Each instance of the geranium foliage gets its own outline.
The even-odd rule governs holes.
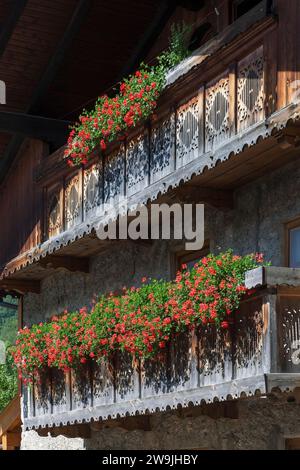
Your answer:
[[[17,373],[11,353],[8,347],[6,354],[6,361],[4,364],[0,364],[0,413],[4,409],[15,396],[17,393],[18,388],[17,381]]]
[[[156,65],[141,64],[140,69],[130,76],[122,81],[116,94],[112,97],[105,95],[98,97],[94,107],[90,112],[85,110],[79,118],[79,122],[74,126],[69,135],[65,156],[69,165],[74,166],[87,163],[90,155],[97,147],[104,151],[108,143],[118,138],[123,139],[127,131],[141,121],[148,118],[153,112],[157,105],[157,100],[164,86],[167,71],[185,58],[188,54],[188,50],[185,46],[186,39],[189,29],[185,24],[181,26],[173,26],[170,39],[170,45],[168,50],[164,52],[157,58]]]
[[[143,277],[141,287],[125,289],[123,295],[102,295],[89,310],[85,307],[76,312],[64,312],[60,317],[53,317],[51,321],[20,330],[14,352],[14,360],[19,369],[20,375],[28,381],[40,367],[55,367],[65,370],[75,367],[91,358],[98,361],[103,357],[111,357],[116,350],[127,351],[137,358],[155,358],[167,345],[174,333],[187,331],[202,325],[211,323],[221,328],[228,328],[232,313],[238,308],[241,298],[248,293],[244,283],[245,272],[263,264],[263,255],[235,256],[230,250],[222,254],[210,255],[199,262],[189,271],[184,264],[182,270],[178,272],[175,281],[169,282],[162,280],[149,280]]]

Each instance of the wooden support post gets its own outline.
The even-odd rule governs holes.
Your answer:
[[[231,137],[235,135],[237,130],[237,81],[236,64],[232,64],[229,69],[229,117],[230,137]]]
[[[3,450],[15,450],[15,449],[20,447],[21,441],[21,437],[20,432],[14,431],[9,431],[2,435],[2,446]]]
[[[31,137],[37,139],[44,140],[48,142],[52,142],[59,146],[64,144],[66,140],[69,131],[69,127],[72,123],[70,121],[66,121],[50,118],[46,118],[42,116],[29,115],[24,113],[10,112],[0,110],[0,130],[9,133],[15,133],[27,137]]]

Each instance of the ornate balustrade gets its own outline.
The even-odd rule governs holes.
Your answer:
[[[280,268],[264,268],[249,272],[246,281],[250,287],[257,286],[256,293],[244,300],[235,314],[228,330],[218,330],[211,324],[189,334],[181,334],[173,338],[168,349],[160,360],[135,361],[125,353],[118,354],[110,361],[105,359],[99,364],[92,362],[82,365],[75,370],[67,374],[55,369],[41,371],[40,381],[23,392],[23,421],[26,428],[31,428],[78,423],[86,421],[151,412],[192,404],[197,405],[204,401],[224,400],[253,395],[270,393],[274,388],[284,390],[300,387],[300,270]]]
[[[103,213],[103,204],[114,204],[121,198],[126,198],[128,205],[155,199],[157,195],[166,192],[169,187],[177,186],[181,180],[186,180],[208,168],[215,166],[218,160],[226,159],[232,151],[242,145],[239,137],[243,136],[251,142],[254,135],[259,135],[257,127],[260,123],[264,132],[265,107],[264,103],[265,89],[265,71],[263,46],[250,54],[235,62],[216,78],[202,86],[199,78],[198,92],[194,96],[187,98],[158,118],[137,131],[99,160],[95,159],[93,164],[46,186],[45,239],[54,237],[79,225],[87,223]]]

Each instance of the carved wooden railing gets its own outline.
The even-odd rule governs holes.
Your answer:
[[[27,428],[42,426],[63,425],[95,419],[104,419],[173,408],[179,405],[187,406],[191,403],[198,405],[203,401],[207,402],[237,398],[244,395],[250,396],[258,393],[265,394],[271,392],[273,388],[292,389],[300,385],[300,270],[287,270],[279,268],[267,268],[249,273],[247,281],[250,286],[259,286],[254,294],[243,301],[234,316],[229,330],[218,330],[212,325],[201,328],[195,332],[174,337],[163,358],[158,361],[150,360],[135,362],[125,353],[118,353],[111,362],[105,359],[99,364],[90,362],[67,374],[55,369],[48,369],[41,372],[40,382],[25,390],[23,396],[23,422]],[[279,282],[291,287],[278,287]]]
[[[155,121],[138,131],[102,159],[87,168],[81,169],[65,179],[47,186],[46,191],[45,218],[45,238],[51,238],[92,219],[105,203],[114,203],[120,198],[135,199],[143,202],[165,191],[168,186],[179,182],[181,178],[188,177],[206,167],[210,167],[217,159],[216,153],[238,135],[242,134],[265,120],[265,107],[264,103],[265,87],[264,54],[262,46],[241,60],[237,60],[218,77],[202,86],[199,79],[198,93],[175,106],[171,112],[166,112]],[[228,147],[228,154],[234,149]]]

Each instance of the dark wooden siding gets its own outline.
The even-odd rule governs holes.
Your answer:
[[[2,266],[11,259],[37,245],[41,240],[41,213],[42,197],[41,190],[33,181],[35,169],[39,163],[44,150],[44,146],[42,142],[36,141],[29,141],[24,144],[21,158],[17,161],[1,190],[0,195],[0,265]]]

